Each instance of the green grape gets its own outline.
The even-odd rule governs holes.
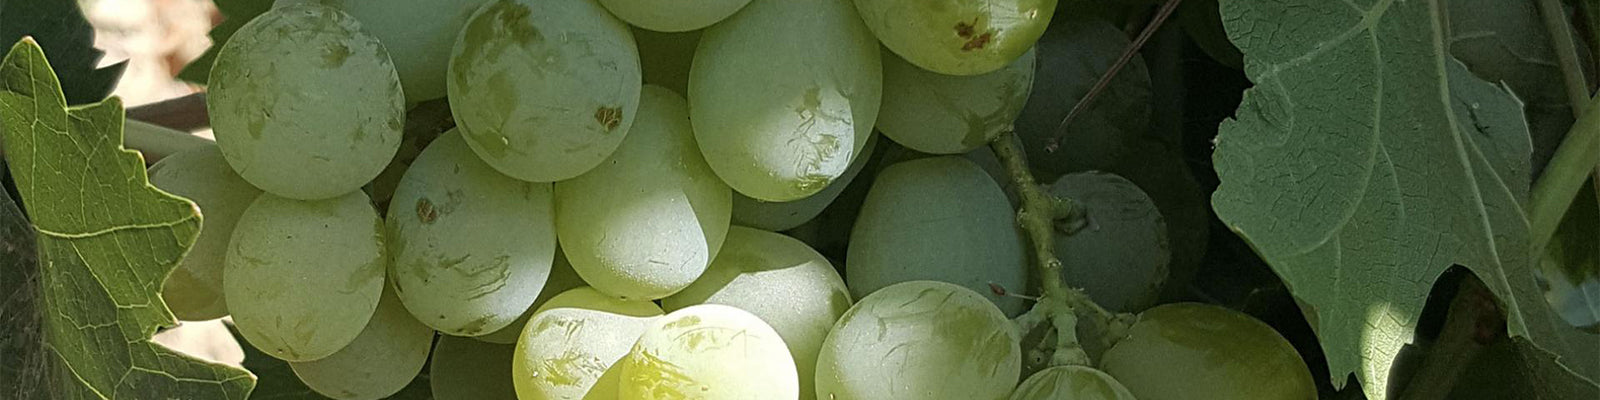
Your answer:
[[[896,163],[882,170],[868,193],[852,231],[848,248],[846,278],[854,295],[859,297],[896,283],[918,280],[934,280],[958,284],[983,294],[1008,315],[1021,314],[1026,304],[1020,299],[991,294],[991,284],[1018,291],[1027,290],[1027,261],[1022,238],[1015,225],[1011,207],[1000,187],[980,168],[966,159],[953,156],[939,156]]]
[[[171,193],[189,198],[198,206],[203,217],[201,232],[188,253],[166,279],[160,295],[178,320],[196,321],[220,318],[229,313],[223,291],[224,260],[230,238],[236,224],[244,211],[262,192],[238,176],[228,165],[217,146],[204,146],[165,157],[150,167],[148,174],[150,183],[158,188]]]
[[[775,330],[783,340],[797,365],[800,381],[800,399],[815,399],[814,378],[817,357],[823,341],[833,325],[850,307],[851,299],[849,291],[840,275],[823,256],[797,239],[775,233],[737,226],[731,228],[722,251],[703,276],[688,288],[661,301],[665,309],[676,310],[700,304],[719,304],[736,307],[758,316]]]
[[[701,36],[701,30],[671,33],[658,32],[635,27],[631,29],[638,47],[644,84],[656,84],[673,90],[681,95],[687,96],[688,84],[693,57]]]
[[[878,135],[870,135],[861,152],[861,156],[855,158],[843,174],[818,193],[802,199],[785,202],[766,202],[754,199],[739,193],[734,193],[732,212],[732,223],[772,231],[786,231],[799,226],[817,217],[844,191],[869,161],[878,141]]]
[[[652,302],[620,300],[587,287],[581,287],[560,294],[535,313],[526,330],[520,333],[513,362],[513,376],[519,397],[523,399],[616,399],[621,368],[613,368],[629,351],[653,319],[662,315],[662,310]]]
[[[884,56],[884,92],[878,127],[885,135],[910,149],[933,154],[951,154],[964,153],[986,145],[1011,125],[1022,110],[1031,89],[1035,64],[1034,51],[1029,51],[999,70],[972,76],[955,76],[936,73],[919,68],[887,51]]]
[[[273,4],[274,8],[303,3],[319,3],[340,9],[360,21],[363,29],[379,39],[391,55],[408,102],[417,103],[446,96],[445,79],[449,57],[457,35],[473,12],[488,0],[278,0]]]
[[[763,201],[794,201],[814,194],[842,175],[863,147],[876,120],[881,99],[882,81],[879,49],[847,0],[755,0],[734,16],[707,29],[702,36],[691,71],[689,97],[695,136],[702,152],[719,177],[741,194]]]
[[[1047,189],[1053,195],[1075,200],[1087,213],[1086,225],[1080,227],[1058,226],[1054,241],[1055,252],[1062,260],[1061,278],[1071,286],[1081,288],[1099,304],[1114,311],[1137,312],[1154,305],[1166,280],[1171,253],[1166,224],[1155,204],[1137,185],[1117,175],[1100,172],[1080,172],[1063,176]]]
[[[1035,373],[1021,384],[1011,396],[1009,400],[1135,400],[1134,396],[1126,388],[1113,378],[1101,371],[1086,366],[1055,366]]]
[[[836,323],[823,343],[816,370],[817,398],[835,400],[1001,400],[1010,394],[1020,376],[1021,354],[1017,334],[1004,314],[980,294],[961,286],[935,281],[911,281],[888,286],[861,299]]]
[[[339,400],[374,399],[384,398],[396,393],[410,383],[419,373],[427,360],[435,332],[413,318],[392,291],[385,289],[373,316],[361,333],[348,345],[327,357],[307,362],[291,362],[290,366],[297,377],[317,393]]]
[[[542,1],[530,0],[492,0],[477,11],[462,30],[453,49],[447,75],[448,96],[455,119],[474,152],[502,173],[526,181],[549,182],[576,177],[607,159],[630,131],[639,102],[641,79],[637,49],[628,28],[593,0]]]
[[[1126,336],[1105,353],[1101,360],[1101,369],[1126,386],[1139,400],[1282,399],[1315,399],[1317,392],[1308,367],[1289,342],[1269,326],[1246,314],[1216,306],[1196,303],[1165,304],[1144,311]]]
[[[647,85],[643,90],[638,124],[611,159],[580,177],[555,183],[556,228],[564,252],[580,276],[593,287],[617,297],[649,300],[667,296],[689,285],[701,274],[720,249],[728,228],[731,210],[731,190],[708,168],[694,144],[686,102],[677,94],[659,86]]]
[[[263,190],[282,197],[305,200],[328,199],[356,191],[379,174],[396,154],[402,135],[404,100],[399,80],[385,48],[351,16],[332,8],[311,3],[269,10],[242,26],[220,50],[210,74],[207,104],[214,135],[229,164],[241,177]]]
[[[1057,4],[1057,0],[854,0],[867,27],[886,47],[916,66],[935,72],[952,75],[976,75],[998,70],[1027,52],[1046,30]]]
[[[603,5],[619,18],[633,25],[649,30],[665,32],[682,32],[700,29],[721,21],[745,6],[751,0],[704,0],[689,2],[653,0],[599,0]]]
[[[420,321],[445,334],[467,336],[487,334],[506,327],[528,309],[549,277],[556,247],[552,215],[551,184],[519,181],[502,175],[474,155],[460,135],[451,130],[431,143],[409,168],[396,191],[388,211],[386,230],[392,243],[391,275],[403,303]]]
[[[356,191],[337,198],[314,201],[295,200],[264,193],[251,203],[240,217],[229,242],[223,286],[231,314],[240,332],[250,344],[271,356],[291,362],[321,359],[346,346],[363,331],[377,306],[384,286],[385,252],[381,221],[364,193]]]
[[[779,334],[758,317],[737,308],[715,304],[704,304],[681,309],[652,321],[621,363],[619,400],[667,400],[686,399],[709,400],[798,399],[798,378],[795,362]]]
[[[586,285],[573,269],[563,253],[558,249],[555,254],[550,274],[544,285],[530,307],[512,323],[494,332],[473,338],[486,342],[500,344],[515,344],[527,322],[538,309],[552,298],[566,291]]]
[[[1078,17],[1059,21],[1036,43],[1037,65],[1030,96],[1015,122],[1016,135],[1021,138],[1032,168],[1042,182],[1049,182],[1068,172],[1091,170],[1110,170],[1123,158],[1144,161],[1148,154],[1134,149],[1135,142],[1149,135],[1152,117],[1151,79],[1143,57],[1133,57],[1093,102],[1089,104],[1066,126],[1060,125],[1081,99],[1087,95],[1131,43],[1128,35],[1116,26],[1105,21]],[[1055,138],[1061,138],[1056,149],[1047,148]]]
[[[441,335],[435,345],[429,369],[431,390],[434,400],[518,400],[512,377],[512,362],[515,346],[488,343],[464,337]]]

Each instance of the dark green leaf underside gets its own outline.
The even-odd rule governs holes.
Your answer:
[[[16,42],[25,36],[32,36],[51,57],[51,66],[65,83],[63,88],[68,104],[87,104],[103,100],[113,90],[127,63],[120,63],[104,68],[97,68],[104,53],[94,47],[94,29],[84,17],[76,1],[50,0],[0,0],[0,44]]]

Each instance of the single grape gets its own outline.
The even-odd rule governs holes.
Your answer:
[[[1134,151],[1134,143],[1149,134],[1152,111],[1150,75],[1142,57],[1134,57],[1113,79],[1100,95],[1065,126],[1060,125],[1077,104],[1109,69],[1131,43],[1127,34],[1110,23],[1101,20],[1079,17],[1059,22],[1038,41],[1035,50],[1038,60],[1030,97],[1015,121],[1017,136],[1021,138],[1032,168],[1042,182],[1049,182],[1068,172],[1091,170],[1109,170],[1124,157],[1142,160],[1145,153]],[[1060,138],[1056,149],[1047,148],[1055,138]]]
[[[1027,52],[1046,30],[1057,5],[1057,0],[854,0],[861,16],[873,33],[885,46],[916,66],[935,72],[952,75],[976,75],[998,70]]]
[[[637,125],[611,159],[581,176],[555,184],[556,227],[564,253],[580,276],[593,287],[617,297],[652,300],[667,296],[691,284],[715,257],[725,237],[731,214],[731,190],[709,169],[695,146],[684,98],[662,87],[649,85],[645,86]]]
[[[1318,394],[1308,367],[1289,342],[1269,326],[1246,314],[1216,306],[1196,303],[1165,304],[1144,311],[1126,336],[1105,353],[1101,360],[1101,369],[1123,384],[1140,400],[1279,399],[1314,399]]]
[[[701,36],[702,30],[671,33],[659,32],[633,27],[632,31],[638,48],[643,80],[644,84],[656,84],[672,90],[683,96],[687,96],[689,80],[693,57]]]
[[[549,277],[556,247],[552,215],[551,184],[519,181],[500,174],[473,154],[461,136],[451,130],[431,143],[409,168],[396,191],[385,223],[392,246],[391,274],[403,303],[420,321],[445,334],[465,336],[485,335],[508,326],[529,308]]]
[[[473,14],[456,40],[447,75],[448,97],[456,121],[474,151],[497,170],[523,181],[550,182],[575,177],[603,162],[623,140],[632,125],[638,108],[641,80],[638,53],[628,28],[593,0],[540,1],[532,0],[493,0]]]
[[[229,164],[241,177],[263,190],[282,197],[305,200],[328,199],[356,191],[379,174],[396,153],[401,140],[404,117],[404,95],[386,49],[351,16],[332,8],[315,4],[302,4],[269,10],[242,26],[219,52],[209,78],[207,104],[214,135]]]
[[[633,25],[649,30],[665,32],[682,32],[700,29],[711,25],[728,17],[746,5],[751,0],[705,0],[688,2],[653,0],[599,0],[603,5],[619,18]]]
[[[267,193],[258,197],[241,215],[229,242],[223,288],[235,324],[248,342],[268,355],[291,362],[321,359],[346,346],[363,331],[377,306],[383,290],[386,260],[381,221],[364,193],[357,191],[333,199],[310,201],[288,199]]]
[[[666,310],[677,310],[701,304],[719,304],[736,307],[758,316],[775,330],[783,340],[796,364],[800,380],[800,399],[815,399],[814,371],[821,346],[833,324],[849,309],[851,302],[849,290],[833,266],[820,254],[798,240],[781,234],[735,226],[730,231],[722,251],[706,272],[692,285],[678,293],[661,301]]]
[[[327,357],[308,362],[291,362],[290,366],[297,377],[315,392],[337,400],[379,399],[393,395],[409,384],[419,373],[427,360],[435,332],[413,318],[393,292],[386,288],[371,319],[361,333],[348,345]]]
[[[738,13],[704,31],[691,68],[689,99],[696,140],[714,171],[736,191],[762,201],[794,201],[814,194],[842,175],[864,145],[877,118],[882,88],[882,70],[878,47],[847,0],[755,0]]]
[[[1011,396],[1009,400],[1135,400],[1134,396],[1126,388],[1113,378],[1101,371],[1086,366],[1057,366],[1042,370],[1034,374],[1022,383]]]
[[[934,280],[958,284],[983,294],[1008,315],[1020,314],[1026,306],[1022,300],[993,294],[990,284],[1017,291],[1027,290],[1027,261],[1022,238],[1015,224],[1010,204],[999,186],[980,168],[967,159],[951,156],[940,156],[902,162],[889,166],[880,172],[864,202],[851,234],[847,257],[846,278],[853,294],[859,297],[896,283],[919,280]]]
[[[732,221],[736,224],[772,231],[783,231],[795,228],[815,218],[836,199],[864,168],[874,151],[878,140],[878,135],[871,135],[861,152],[842,175],[818,193],[802,199],[786,202],[766,202],[754,199],[739,193],[734,193],[732,212]]]
[[[1099,304],[1114,311],[1137,312],[1154,305],[1166,280],[1171,253],[1166,224],[1155,204],[1137,185],[1117,175],[1100,172],[1082,172],[1065,175],[1047,188],[1052,195],[1073,199],[1087,214],[1084,226],[1069,226],[1058,224],[1054,242],[1055,252],[1062,262],[1061,277],[1069,286],[1081,288]]]
[[[714,304],[704,304],[678,310],[651,322],[621,364],[619,400],[659,400],[682,399],[717,400],[775,399],[798,399],[798,377],[794,361],[780,335],[758,317],[737,308]]]
[[[624,357],[653,320],[664,313],[653,302],[620,300],[587,287],[581,287],[560,294],[535,313],[528,326],[520,335],[513,360],[513,375],[519,397],[523,399],[616,399],[619,388],[620,368],[614,368],[615,364]]]
[[[515,344],[527,322],[538,309],[552,298],[566,291],[586,285],[573,269],[563,253],[558,247],[551,268],[551,272],[543,287],[529,308],[512,323],[494,332],[473,338],[486,342],[500,344]]]
[[[1000,69],[979,75],[967,76],[944,75],[922,69],[889,52],[884,53],[884,92],[878,127],[886,136],[911,149],[926,153],[939,154],[965,153],[986,145],[1011,125],[1022,110],[1031,89],[1035,63],[1034,52],[1030,51]]]
[[[364,30],[378,38],[389,52],[409,103],[417,103],[446,96],[445,77],[449,58],[457,35],[473,12],[488,0],[277,0],[272,6],[276,8],[303,3],[315,2],[340,9],[360,21]]]
[[[199,207],[203,220],[200,234],[186,256],[167,278],[160,294],[174,315],[180,320],[197,321],[221,318],[229,313],[223,291],[224,261],[230,238],[236,224],[246,208],[260,195],[261,191],[242,179],[230,168],[217,146],[205,146],[167,156],[150,167],[148,174],[150,183],[159,189],[188,198]]]
[[[429,369],[431,390],[434,400],[518,400],[512,377],[512,362],[515,346],[488,343],[464,337],[441,335],[435,345]]]
[[[817,398],[836,400],[1001,400],[1010,394],[1020,376],[1021,354],[1018,338],[1010,321],[983,296],[964,287],[937,281],[913,281],[888,286],[861,299],[836,323],[823,343],[816,370]]]

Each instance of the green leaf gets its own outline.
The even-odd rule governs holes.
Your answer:
[[[248,345],[235,326],[229,323],[228,328],[234,339],[241,343],[244,353],[243,366],[257,375],[258,379],[256,388],[251,394],[250,400],[321,400],[327,398],[316,393],[306,386],[294,373],[290,365],[286,362],[272,357]],[[429,400],[433,398],[429,381],[429,372],[425,366],[423,372],[401,391],[389,397],[390,400]]]
[[[213,0],[225,20],[213,28],[209,34],[213,44],[200,56],[185,66],[177,77],[182,80],[203,85],[207,83],[211,68],[220,49],[233,34],[247,22],[270,9],[274,0]]]
[[[119,98],[69,110],[58,82],[39,46],[26,37],[15,45],[0,64],[0,127],[10,170],[37,233],[38,275],[29,301],[35,301],[44,356],[47,360],[45,388],[19,388],[53,394],[61,398],[150,399],[243,399],[255,382],[249,372],[194,359],[149,341],[157,328],[173,326],[175,321],[158,295],[162,283],[196,238],[201,221],[195,205],[149,186],[141,156],[121,147],[123,112]],[[33,327],[6,327],[25,331]]]
[[[0,0],[0,43],[14,43],[26,36],[32,36],[52,57],[51,66],[66,83],[64,90],[69,105],[86,104],[100,101],[111,93],[126,66],[126,61],[103,68],[96,68],[104,53],[94,47],[94,29],[83,16],[77,1],[51,0]]]
[[[1448,0],[1449,17],[1448,46],[1451,54],[1461,61],[1478,77],[1491,82],[1503,82],[1525,103],[1524,110],[1533,140],[1533,171],[1537,174],[1550,159],[1575,120],[1568,98],[1559,61],[1534,1],[1478,0]]]
[[[1412,340],[1424,302],[1437,277],[1453,264],[1468,267],[1501,299],[1512,337],[1526,338],[1587,377],[1600,363],[1580,358],[1600,354],[1600,340],[1569,335],[1577,330],[1560,326],[1536,287],[1524,209],[1530,188],[1530,141],[1520,102],[1502,89],[1477,79],[1447,53],[1438,0],[1286,1],[1222,0],[1220,9],[1231,40],[1245,53],[1245,71],[1257,86],[1247,91],[1235,119],[1222,124],[1213,160],[1221,182],[1212,203],[1220,219],[1252,244],[1302,303],[1326,353],[1334,385],[1342,385],[1349,374],[1357,375],[1369,399],[1386,399],[1390,369],[1400,348]]]

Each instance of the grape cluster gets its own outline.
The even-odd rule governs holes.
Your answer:
[[[246,24],[222,47],[210,78],[208,105],[218,145],[166,158],[150,169],[153,185],[195,199],[206,219],[200,240],[162,290],[172,311],[185,320],[231,316],[248,344],[289,363],[308,388],[336,399],[376,399],[395,394],[427,368],[436,399],[816,399],[823,400],[1132,398],[1123,376],[1160,386],[1174,381],[1126,359],[1152,350],[1112,348],[1108,370],[1062,366],[1023,376],[1023,333],[1008,320],[1027,309],[1023,298],[998,294],[991,287],[1032,290],[1024,241],[1013,221],[1013,203],[983,148],[1023,113],[1035,80],[1035,47],[1056,9],[1056,0],[712,0],[691,3],[636,0],[283,0]],[[848,269],[783,231],[800,228],[834,205],[857,175],[873,177],[848,230]],[[405,129],[407,107],[445,97],[456,127],[424,141]],[[1132,239],[1167,245],[1160,220],[1103,234],[1104,243]],[[1106,196],[1109,209],[1150,202],[1132,183],[1132,195]],[[1140,258],[1140,274],[1165,273],[1165,254]],[[1300,360],[1284,343],[1271,350],[1286,365]],[[874,127],[895,143],[874,138]]]

